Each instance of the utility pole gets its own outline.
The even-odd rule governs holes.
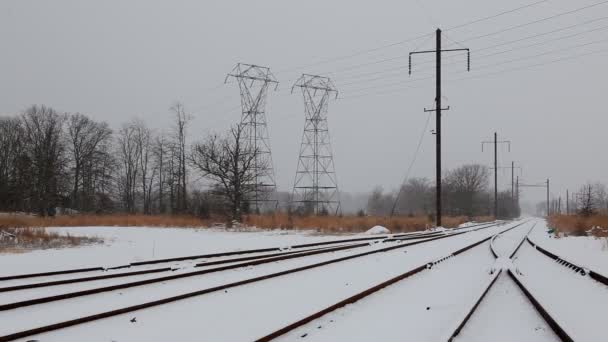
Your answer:
[[[435,98],[436,106],[435,110],[436,114],[436,127],[435,131],[436,139],[436,225],[441,226],[442,207],[441,186],[442,186],[441,181],[442,174],[441,169],[441,111],[450,109],[449,108],[443,109],[441,106],[441,61],[442,53],[461,51],[467,51],[467,71],[470,71],[470,51],[468,48],[454,49],[448,49],[442,50],[441,45],[441,29],[436,29],[436,46],[435,50],[409,52],[409,73],[411,76],[412,68],[412,54],[421,54],[434,53],[436,60],[436,94]]]
[[[494,145],[494,214],[495,218],[498,218],[498,151],[498,144],[504,143],[508,144],[508,149],[510,153],[510,146],[511,142],[506,140],[504,141],[498,141],[497,132],[494,132],[494,142],[488,141],[482,141],[482,153],[483,151],[484,144],[488,144],[493,143]]]
[[[569,191],[567,188],[566,193],[566,215],[569,215],[570,214],[569,205]]]
[[[517,176],[516,181],[517,197],[517,202],[516,202],[518,209],[520,205],[519,202],[520,193],[519,184],[519,176]]]
[[[549,179],[547,179],[546,184],[546,188],[547,194],[546,192],[547,202],[547,217],[551,216],[550,215],[550,202],[549,204],[550,198],[549,200],[550,194],[550,183]]]

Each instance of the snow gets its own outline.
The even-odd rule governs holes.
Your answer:
[[[358,301],[315,320],[277,339],[281,341],[432,341],[445,340],[462,319],[496,274],[492,270],[503,269],[502,273],[458,337],[456,341],[552,341],[558,339],[505,271],[509,268],[518,269],[518,277],[576,341],[602,340],[608,293],[606,286],[559,265],[525,243],[512,262],[507,257],[536,221],[531,237],[543,247],[583,265],[602,268],[594,258],[607,254],[589,238],[551,238],[547,233],[544,221],[534,220],[493,239],[492,245],[501,257],[496,260],[490,252],[490,242],[484,243]],[[419,266],[446,256],[467,245],[515,226],[519,221],[394,250],[370,255],[236,287],[27,338],[22,341],[164,341],[171,340],[252,341],[364,290]],[[107,243],[73,248],[0,255],[3,275],[81,267],[122,265],[135,261],[245,249],[289,246],[297,244],[348,238],[343,236],[320,236],[310,232],[261,231],[238,232],[204,229],[181,229],[100,227],[96,228],[54,228],[58,232],[103,237]],[[230,283],[403,243],[370,241],[369,246],[211,273],[0,312],[0,336],[19,331]],[[125,269],[0,282],[0,287],[36,282],[167,267],[179,268],[175,271],[0,293],[0,304],[199,270],[193,266],[204,259],[141,266]],[[230,259],[238,256],[211,259]]]
[[[375,226],[366,231],[365,234],[370,235],[376,235],[389,234],[392,232],[387,228],[382,226],[376,225],[378,226]]]
[[[216,252],[273,247],[287,247],[295,244],[344,239],[346,236],[320,236],[310,231],[289,232],[280,230],[236,232],[207,229],[125,227],[72,227],[70,228],[48,228],[49,231],[64,234],[101,237],[106,241],[102,244],[81,246],[70,248],[38,250],[17,254],[0,254],[1,265],[0,276],[87,267],[109,267],[127,264],[131,262],[191,255],[197,255]]]
[[[573,263],[586,268],[589,268],[601,274],[608,276],[608,238],[584,237],[578,237],[572,236],[556,238],[553,234],[547,233],[548,229],[545,221],[539,221],[538,225],[530,235],[531,240],[536,243],[541,247]]]
[[[517,268],[521,273],[519,279],[547,310],[575,341],[600,341],[605,334],[604,328],[606,313],[606,303],[608,303],[608,287],[592,279],[588,276],[583,276],[570,269],[558,264],[526,243],[522,247],[514,261]]]
[[[471,342],[476,341],[484,342],[489,341],[555,341],[559,340],[550,327],[531,305],[528,299],[509,276],[503,271],[469,320],[455,340]]]
[[[45,341],[80,341],[85,335],[89,341],[128,340],[191,340],[193,336],[203,336],[205,340],[222,341],[247,341],[264,335],[314,311],[426,262],[505,228],[495,227],[432,242],[432,248],[424,244],[372,255],[230,289],[128,314],[33,337]],[[326,254],[221,272],[150,285],[50,303],[0,313],[0,321],[7,322],[0,327],[0,335],[32,327],[32,321],[38,326],[57,322],[87,314],[91,314],[214,286],[330,259],[362,251],[362,249]],[[373,244],[365,249],[384,248],[387,244]],[[230,329],[236,318],[239,325],[238,329]],[[131,317],[137,317],[137,323],[130,323]],[[69,288],[61,286],[62,292]],[[170,321],[170,329],[165,325]]]

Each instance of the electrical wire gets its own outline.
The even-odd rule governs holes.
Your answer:
[[[378,51],[384,49],[413,42],[413,41],[424,38],[428,36],[432,36],[432,32],[431,34],[423,34],[403,40],[395,42],[372,48],[360,50],[350,54],[329,58],[305,65],[294,67],[279,69],[275,74],[304,69],[320,65],[342,60],[348,59],[362,55]],[[551,0],[540,0],[521,6],[495,14],[473,20],[451,27],[445,30],[454,30],[499,17],[508,14],[512,13],[550,1]]]
[[[513,30],[546,21],[561,17],[567,15],[575,13],[588,9],[602,5],[608,4],[608,0],[588,5],[564,12],[532,21],[512,26],[496,31],[490,33],[484,34],[461,40],[462,43],[471,41],[495,35]]]
[[[403,182],[402,182],[397,195],[395,199],[391,210],[390,217],[394,215],[395,210],[402,191],[403,187],[409,178],[412,169],[416,161],[418,155],[425,135],[428,128],[428,125],[430,121],[431,116],[431,112],[429,112],[428,116],[418,142],[418,144],[414,154],[413,158],[410,163],[406,172],[406,176],[404,178]]]

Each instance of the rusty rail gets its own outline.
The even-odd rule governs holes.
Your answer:
[[[569,268],[582,275],[588,274],[593,279],[607,286],[608,286],[608,277],[586,267],[581,266],[573,263],[551,252],[540,246],[534,242],[528,237],[527,240],[530,245],[536,250],[540,252],[546,256],[554,260],[559,264],[565,267]]]
[[[537,311],[560,339],[562,341],[573,341],[573,340],[548,312],[529,291],[517,277],[513,273],[510,269],[506,271],[509,276],[517,285]],[[502,273],[500,269],[493,277],[488,285],[457,327],[451,334],[447,341],[453,341],[462,330],[474,313]],[[537,224],[535,222],[534,224],[518,244],[509,256],[510,260],[514,257],[522,246],[525,241],[528,240],[528,236]],[[493,255],[496,259],[500,257],[494,249],[492,243],[490,248]],[[498,236],[516,227],[514,227],[496,235],[492,239],[492,241]]]
[[[270,341],[325,315],[341,308],[345,306],[356,302],[370,295],[420,272],[431,269],[436,262],[432,261],[423,264],[386,281],[378,284],[374,286],[312,314],[302,319],[288,325],[256,340],[256,342],[265,342]],[[493,237],[491,236],[468,245],[455,251],[438,260],[444,260],[449,257],[458,255],[489,240]],[[459,235],[463,233],[455,233]]]
[[[226,284],[162,299],[87,316],[14,333],[0,337],[0,342],[10,341],[38,334],[52,331],[130,312],[173,302],[231,288],[278,277],[324,266],[369,255],[398,249],[467,233],[466,231],[405,243],[380,249],[333,259],[288,270]],[[116,289],[142,285],[123,284],[109,287],[50,297],[35,299],[36,303],[30,302],[25,304],[30,305],[45,303],[52,301],[76,297],[89,294],[99,293]],[[148,283],[164,281],[169,279],[155,280],[153,281],[144,281]],[[20,307],[12,303],[10,308]],[[195,272],[202,274],[210,270]],[[173,279],[181,274],[170,277]]]

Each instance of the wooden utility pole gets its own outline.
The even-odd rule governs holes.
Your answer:
[[[470,71],[470,52],[468,48],[454,49],[448,49],[442,50],[441,45],[441,37],[442,31],[438,28],[436,31],[436,46],[435,50],[409,52],[409,73],[411,76],[412,68],[412,54],[434,53],[436,60],[436,93],[435,97],[436,107],[434,110],[436,114],[436,127],[435,131],[436,139],[436,225],[441,227],[442,205],[442,184],[441,151],[441,114],[442,110],[447,110],[450,108],[441,108],[441,61],[442,53],[446,52],[467,51],[467,70]],[[426,111],[434,111],[432,110],[425,110]]]
[[[550,198],[549,200],[550,194],[550,183],[549,179],[547,179],[546,184],[546,188],[547,210],[547,217],[550,216]]]
[[[494,138],[493,142],[491,141],[482,141],[482,153],[484,144],[494,143],[494,215],[497,219],[499,215],[498,210],[498,154],[498,147],[497,149],[499,143],[507,143],[509,147],[510,152],[510,141],[498,141],[497,132],[494,133]]]

